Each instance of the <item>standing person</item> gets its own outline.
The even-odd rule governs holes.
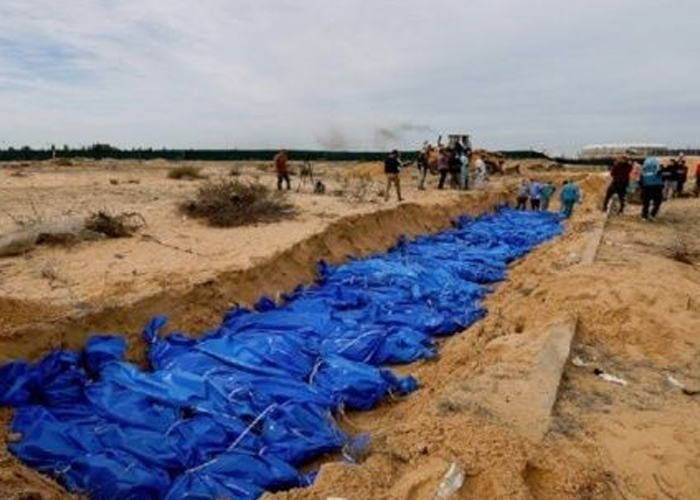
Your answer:
[[[418,155],[417,160],[417,166],[419,173],[419,183],[418,190],[425,190],[425,181],[429,170],[429,166],[431,151],[431,147],[429,144],[425,144],[422,150]]]
[[[551,198],[553,195],[556,189],[552,181],[548,181],[542,185],[540,190],[541,202],[541,210],[548,211]]]
[[[574,206],[579,202],[581,197],[579,188],[575,182],[571,180],[566,180],[563,185],[560,193],[561,213],[564,218],[570,218],[573,214]]]
[[[460,155],[460,177],[459,182],[461,190],[468,190],[468,175],[471,152],[462,152]]]
[[[450,156],[449,151],[445,148],[440,148],[439,152],[438,161],[438,170],[439,176],[438,189],[442,190],[444,188],[444,184],[450,168]]]
[[[687,181],[688,173],[688,167],[686,163],[685,157],[683,153],[680,153],[678,160],[678,178],[677,191],[676,193],[677,197],[682,197],[684,193],[684,186]]]
[[[633,161],[630,173],[627,194],[629,197],[633,196],[637,191],[639,187],[639,183],[641,175],[641,165],[637,161]]]
[[[610,168],[610,175],[612,179],[606,193],[603,205],[603,212],[607,211],[611,199],[613,195],[617,194],[620,204],[619,213],[622,214],[624,210],[626,196],[629,183],[632,165],[628,158],[624,156],[617,157]]]
[[[460,187],[461,156],[460,152],[456,149],[452,149],[450,152],[449,161],[450,183],[450,187],[453,189],[459,189]]]
[[[478,155],[476,155],[475,165],[476,177],[476,186],[479,188],[484,188],[488,180],[488,173],[486,164],[482,158]]]
[[[653,220],[657,215],[663,200],[663,193],[665,186],[665,181],[662,179],[659,161],[656,157],[651,156],[646,158],[642,167],[640,182],[642,201],[642,218],[645,220]]]
[[[278,190],[282,190],[283,181],[285,181],[287,186],[287,190],[291,190],[291,186],[288,167],[288,156],[286,150],[281,150],[274,156],[274,163],[277,175],[277,186]]]
[[[311,162],[310,157],[307,156],[304,161],[299,173],[299,183],[297,191],[300,191],[304,185],[309,181],[312,191],[315,189],[316,183],[314,179],[312,163]]]
[[[536,179],[531,179],[529,187],[529,192],[531,208],[534,211],[540,211],[541,191],[541,185]]]
[[[522,179],[518,187],[516,199],[517,204],[516,207],[517,210],[526,210],[529,197],[529,184],[526,179]]]
[[[668,165],[659,167],[659,174],[663,182],[662,193],[663,199],[665,202],[676,195],[678,184],[678,165],[676,159],[673,159]]]
[[[698,197],[700,196],[700,163],[696,166],[695,175],[695,196]]]
[[[393,150],[385,160],[384,167],[384,171],[387,178],[387,182],[385,194],[385,201],[389,201],[391,185],[394,185],[396,190],[398,201],[402,201],[400,182],[400,168],[401,170],[400,154],[397,150]]]

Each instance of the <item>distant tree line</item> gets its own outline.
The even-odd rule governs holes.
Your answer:
[[[237,149],[163,149],[144,148],[122,149],[106,144],[97,143],[89,146],[74,148],[67,146],[44,149],[34,149],[28,146],[17,148],[11,147],[0,151],[0,161],[43,161],[55,158],[65,158],[70,159],[81,158],[99,160],[108,158],[122,160],[148,160],[161,159],[171,161],[271,161],[278,150],[256,149],[241,150]],[[308,159],[312,161],[380,161],[386,157],[387,151],[333,151],[311,150],[290,150],[289,155],[294,162]],[[547,158],[543,153],[524,150],[522,151],[506,151],[500,152],[510,159],[524,159]],[[417,151],[408,151],[403,154],[405,159],[410,160],[417,156]]]

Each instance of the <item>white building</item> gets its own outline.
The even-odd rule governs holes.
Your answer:
[[[658,144],[628,143],[630,144],[600,144],[585,146],[579,153],[579,158],[586,159],[607,158],[618,155],[625,154],[637,156],[655,155],[662,156],[669,154],[669,149],[666,145]]]

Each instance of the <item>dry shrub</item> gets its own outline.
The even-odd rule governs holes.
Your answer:
[[[383,192],[378,191],[380,184],[374,182],[370,176],[362,176],[361,177],[354,179],[343,178],[340,184],[340,188],[332,192],[334,195],[345,198],[348,202],[356,204],[363,203],[370,201],[378,192],[383,196]]]
[[[201,168],[199,167],[188,165],[176,167],[168,171],[168,178],[176,180],[193,180],[204,179],[207,177],[201,173]]]
[[[91,214],[86,221],[86,229],[93,232],[105,235],[109,238],[119,238],[130,237],[146,224],[142,215],[137,213],[123,213],[115,215],[110,214],[104,211],[99,211]]]
[[[67,158],[58,158],[54,160],[54,164],[57,166],[69,167],[74,165],[74,163],[71,159]]]
[[[216,181],[210,181],[201,186],[195,198],[182,204],[180,208],[186,214],[193,217],[206,219],[210,225],[217,227],[233,227],[262,222],[271,222],[285,218],[293,214],[293,206],[287,202],[283,194],[274,192],[262,184],[251,184],[229,179],[223,179]]]
[[[242,169],[240,165],[235,165],[231,167],[229,171],[229,175],[232,177],[240,177],[242,174]]]
[[[675,261],[690,265],[694,264],[696,258],[698,257],[697,252],[692,251],[688,242],[682,235],[676,234],[673,241],[669,247],[669,257]]]

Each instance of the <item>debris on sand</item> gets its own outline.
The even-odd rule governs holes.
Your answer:
[[[121,238],[133,236],[145,223],[144,217],[137,213],[124,213],[113,215],[103,211],[97,211],[86,218],[80,217],[70,217],[48,222],[41,222],[25,227],[18,231],[0,236],[0,258],[16,256],[26,254],[39,245],[70,246],[85,241],[92,241],[107,238]]]
[[[695,395],[700,394],[700,388],[696,387],[691,387],[675,378],[673,375],[668,374],[667,379],[669,383],[679,389],[685,394],[691,396]]]
[[[133,236],[139,229],[145,225],[145,220],[141,214],[132,212],[113,215],[103,211],[98,211],[90,215],[86,221],[85,228],[89,231],[103,235],[109,238],[123,238]]]
[[[455,463],[452,463],[446,472],[439,486],[435,496],[435,500],[447,500],[455,495],[460,489],[464,483],[465,477],[465,471],[460,466]]]
[[[614,384],[622,386],[627,386],[628,382],[621,378],[605,372],[597,368],[594,370],[594,374],[601,379]]]

